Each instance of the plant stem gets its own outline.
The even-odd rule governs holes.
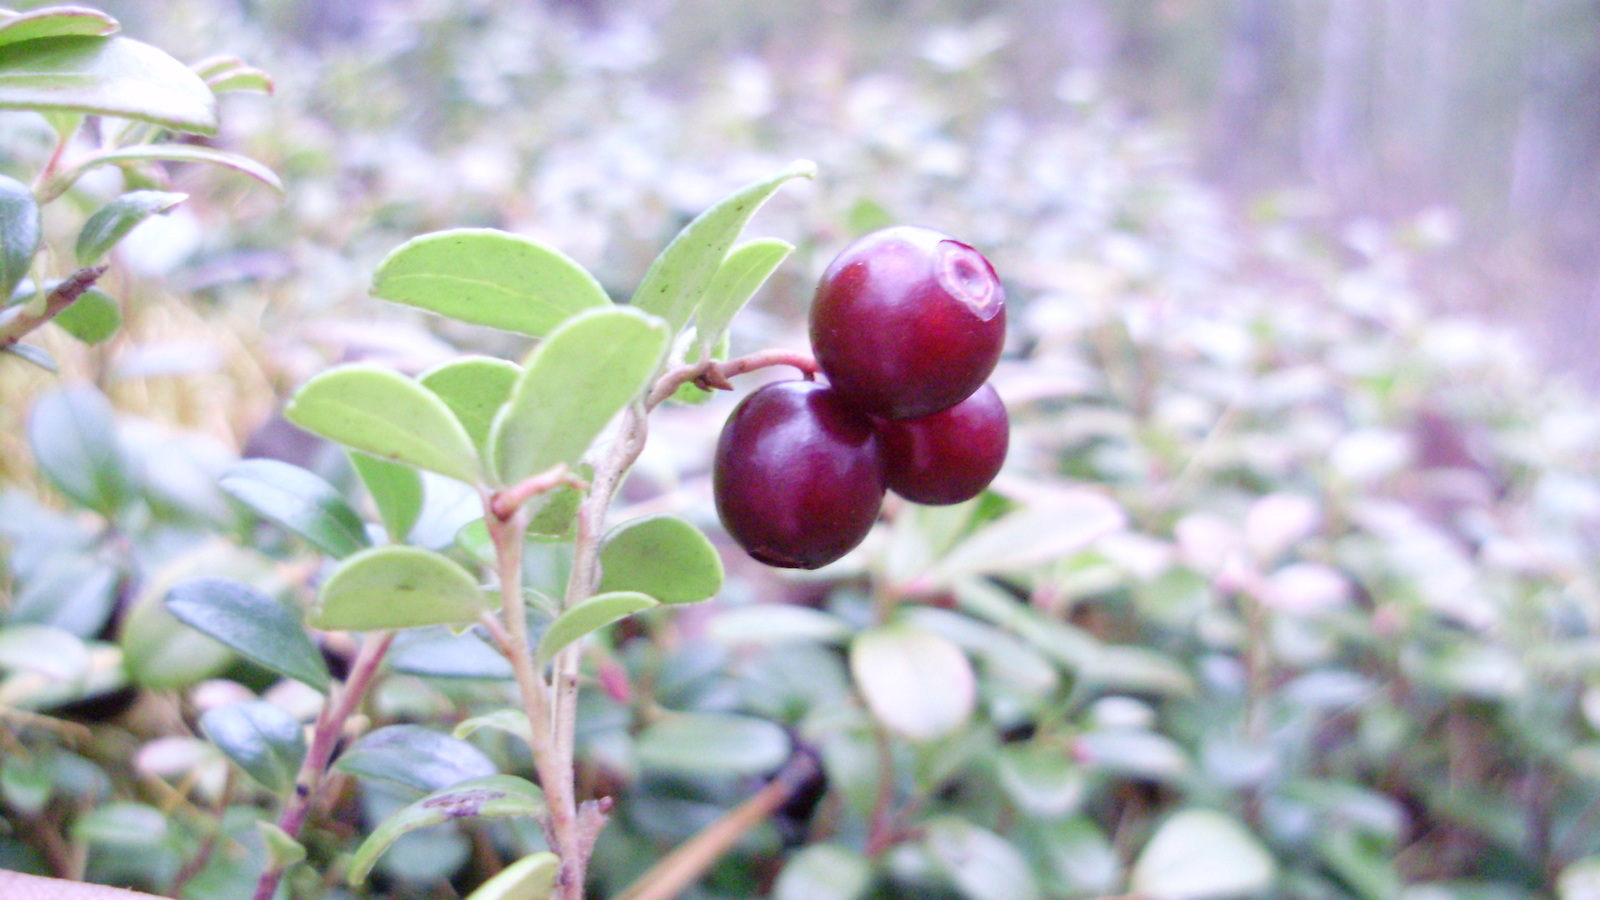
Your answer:
[[[86,292],[106,270],[106,266],[102,265],[78,270],[53,288],[46,297],[44,308],[38,312],[30,312],[25,308],[0,323],[0,351],[4,351],[17,343],[22,337],[56,317]]]
[[[729,378],[777,365],[793,366],[801,371],[809,381],[820,370],[813,356],[799,352],[777,349],[770,349],[725,361],[708,360],[678,368],[664,374],[658,381],[646,400],[646,411],[667,400],[681,385],[692,382],[704,389],[732,390]]]

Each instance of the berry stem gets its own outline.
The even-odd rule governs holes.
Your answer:
[[[808,354],[782,349],[768,349],[726,361],[706,360],[678,368],[661,375],[646,401],[646,409],[653,409],[670,397],[684,384],[693,383],[705,390],[732,390],[729,378],[772,366],[785,365],[799,369],[807,380],[813,380],[819,370],[815,358]]]

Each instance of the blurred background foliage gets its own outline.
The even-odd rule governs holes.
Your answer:
[[[736,185],[800,156],[821,164],[817,182],[786,189],[759,218],[795,255],[734,330],[736,349],[803,345],[809,286],[850,237],[892,221],[945,229],[984,250],[1007,280],[1013,336],[995,383],[1011,407],[1013,449],[997,488],[979,502],[944,511],[892,506],[868,543],[837,566],[794,580],[731,555],[723,598],[600,648],[599,668],[625,674],[635,693],[586,692],[588,786],[624,802],[596,857],[606,896],[748,792],[770,763],[770,731],[719,763],[699,759],[704,746],[652,726],[672,712],[739,714],[778,723],[822,756],[826,788],[740,845],[690,897],[1281,897],[1358,900],[1595,897],[1600,883],[1600,414],[1583,386],[1600,375],[1587,343],[1593,334],[1600,182],[1600,19],[1592,4],[1555,0],[142,0],[104,3],[128,33],[189,59],[188,47],[234,53],[273,73],[277,96],[228,98],[218,142],[273,166],[289,188],[282,201],[246,181],[181,166],[170,176],[193,199],[129,237],[103,284],[124,305],[125,331],[94,348],[42,332],[61,377],[0,360],[0,551],[8,628],[48,624],[81,637],[92,682],[66,691],[66,700],[137,690],[138,701],[112,719],[62,702],[20,668],[0,683],[16,746],[3,767],[0,865],[42,871],[87,853],[88,876],[216,897],[260,859],[248,824],[251,793],[190,741],[193,711],[261,690],[302,714],[305,701],[225,657],[168,666],[176,637],[139,611],[179,573],[255,572],[254,580],[303,589],[316,564],[303,546],[259,530],[228,506],[214,477],[240,455],[275,455],[318,469],[348,485],[329,458],[273,420],[280,398],[329,361],[370,359],[415,372],[463,350],[515,356],[524,343],[372,302],[364,287],[378,258],[422,231],[487,224],[550,241],[587,266],[621,299],[684,221]],[[88,380],[112,400],[105,414],[128,499],[111,513],[73,509],[34,465],[43,430],[37,397]],[[842,649],[848,633],[893,624],[959,646],[966,662],[927,679],[925,718],[870,715]],[[704,522],[715,534],[705,464],[732,397],[664,414],[626,500]],[[413,853],[392,854],[374,895],[447,896],[481,878],[483,847],[526,848],[525,832],[420,837]],[[504,703],[498,682],[394,674],[368,710],[375,721],[445,724]],[[36,116],[0,112],[0,170],[26,179],[51,147]],[[207,834],[225,833],[242,852],[176,878]],[[116,180],[85,179],[69,197],[79,215],[116,193]],[[338,826],[326,828],[313,855],[338,858]],[[507,746],[473,738],[506,767],[520,764]],[[296,896],[323,896],[322,886],[294,884]]]

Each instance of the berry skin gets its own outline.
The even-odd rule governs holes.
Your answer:
[[[1004,463],[1009,443],[1009,418],[1005,407],[994,387],[986,383],[968,398],[946,410],[916,419],[879,420],[877,424],[884,458],[887,488],[909,501],[929,505],[946,505],[962,502],[978,495],[987,487]]]
[[[847,407],[833,390],[812,381],[787,381],[770,384],[750,394],[734,409],[722,431],[714,457],[713,482],[717,512],[729,534],[756,560],[777,567],[814,569],[838,559],[862,541],[875,521],[886,488],[879,444],[870,420]]]
[[[836,390],[856,409],[880,418],[899,419],[925,416],[953,406],[983,386],[998,361],[1005,338],[1005,292],[988,260],[973,248],[936,231],[914,226],[896,226],[868,234],[848,246],[827,268],[820,281],[810,315],[810,338],[820,367]]]

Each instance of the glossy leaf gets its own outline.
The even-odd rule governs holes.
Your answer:
[[[125,236],[136,226],[150,216],[164,213],[188,198],[188,194],[148,190],[140,190],[123,194],[95,211],[85,222],[77,236],[75,251],[78,265],[86,267],[96,264]]]
[[[1037,900],[1041,895],[1027,861],[1013,845],[998,835],[955,816],[942,816],[927,824],[925,841],[929,851],[939,866],[966,900]]]
[[[1259,840],[1234,818],[1216,810],[1188,808],[1176,812],[1158,827],[1133,865],[1130,884],[1131,892],[1158,900],[1202,900],[1262,893],[1271,887],[1276,876],[1276,865]]]
[[[498,414],[489,437],[497,472],[503,484],[512,484],[562,463],[575,465],[609,421],[632,400],[647,389],[668,342],[668,332],[660,321],[631,308],[619,307],[584,312],[569,319],[549,335],[527,359],[507,405]]]
[[[59,37],[10,45],[0,59],[0,108],[47,110],[63,109],[146,121],[187,132],[213,134],[217,126],[216,98],[202,80],[180,62],[158,48],[124,37]]]
[[[44,38],[74,36],[106,36],[116,33],[121,28],[116,19],[100,11],[80,6],[60,5],[19,12],[0,10],[0,46],[23,41]]]
[[[411,629],[396,635],[387,657],[389,666],[393,671],[435,678],[478,679],[509,679],[514,675],[507,659],[472,631],[456,634],[444,627],[422,629]]]
[[[443,624],[473,623],[490,606],[476,579],[455,561],[432,551],[404,545],[389,545],[365,550],[346,558],[323,582],[307,620],[313,627],[329,630],[384,630]]]
[[[514,776],[496,774],[466,781],[433,793],[399,810],[379,824],[357,850],[350,863],[347,882],[354,887],[362,884],[379,857],[400,837],[418,829],[464,818],[540,817],[547,811],[543,793],[535,784]]]
[[[333,486],[305,469],[273,459],[251,459],[239,463],[227,470],[218,481],[222,490],[270,521],[303,538],[319,549],[337,558],[347,557],[370,545],[364,523]]]
[[[418,376],[419,383],[439,396],[453,412],[477,447],[485,448],[495,415],[508,399],[522,369],[513,363],[493,357],[465,356],[437,366]]]
[[[600,552],[602,572],[599,591],[637,591],[666,604],[691,603],[709,599],[722,589],[723,567],[716,549],[699,529],[686,521],[669,515],[655,515],[624,522],[608,534]]]
[[[268,668],[325,692],[329,685],[330,677],[322,656],[295,615],[280,602],[243,583],[219,578],[196,578],[175,585],[165,598],[166,608],[179,620]]]
[[[139,144],[112,150],[96,152],[79,161],[76,167],[68,173],[68,177],[74,178],[91,168],[109,164],[124,165],[135,163],[158,161],[186,163],[201,163],[226,168],[248,176],[281,194],[283,190],[282,182],[270,168],[251,158],[203,146],[184,144]]]
[[[773,889],[773,900],[863,900],[873,883],[873,863],[860,852],[836,844],[816,843],[805,847],[792,855],[786,862]]]
[[[633,297],[633,305],[664,320],[672,334],[676,334],[692,317],[741,230],[758,208],[788,180],[798,177],[814,178],[817,166],[809,161],[797,161],[774,175],[743,187],[698,216],[683,229],[651,264]]]
[[[636,749],[640,762],[647,767],[685,773],[754,775],[772,771],[784,763],[791,753],[791,741],[784,729],[769,721],[746,716],[715,713],[673,713],[660,718],[645,728],[636,738]]]
[[[477,457],[472,440],[446,404],[437,395],[395,371],[370,364],[353,364],[333,368],[310,379],[297,391],[285,409],[285,415],[293,424],[351,448],[475,484],[479,480]]]
[[[116,334],[122,323],[121,307],[113,297],[97,289],[91,288],[82,293],[78,298],[51,321],[78,340],[91,345],[99,344]]]
[[[293,786],[307,747],[301,724],[284,708],[262,701],[248,701],[211,709],[200,715],[199,727],[206,737],[255,780],[270,791],[282,795]]]
[[[35,672],[58,681],[71,681],[83,676],[87,672],[90,663],[89,652],[82,639],[66,630],[46,625],[17,624],[0,629],[0,670],[21,670]]]
[[[0,306],[4,306],[18,286],[27,275],[41,239],[41,214],[35,196],[27,185],[8,176],[0,175]]]
[[[115,416],[109,401],[95,388],[83,384],[48,393],[37,399],[28,421],[28,437],[37,467],[62,493],[83,506],[107,516],[112,515],[127,501],[133,489],[133,477],[126,469],[125,457],[116,430]]]
[[[928,741],[950,734],[966,723],[974,708],[976,697],[976,679],[967,657],[948,638],[905,624],[890,624],[858,633],[850,648],[850,672],[874,716],[890,730],[914,741]]]
[[[455,229],[418,236],[396,248],[378,265],[370,292],[376,297],[425,309],[457,320],[535,336],[546,336],[569,317],[584,310],[612,305],[608,295],[592,275],[560,251],[524,237],[492,229]]]
[[[548,900],[552,895],[556,877],[559,871],[559,857],[547,851],[541,851],[516,861],[482,884],[468,896],[466,900]]]
[[[565,647],[593,632],[625,617],[657,605],[656,600],[642,593],[623,591],[598,594],[564,611],[553,621],[539,641],[537,659],[541,666],[546,664]]]
[[[406,539],[421,513],[424,500],[424,490],[421,477],[417,470],[407,465],[358,452],[348,452],[349,458],[377,508],[391,542],[400,542]]]
[[[348,774],[379,780],[402,787],[419,795],[443,789],[467,780],[493,775],[497,770],[493,762],[473,745],[434,730],[414,725],[394,725],[377,729],[362,738],[338,759],[334,767]]]
[[[741,243],[731,249],[720,265],[707,288],[696,317],[696,339],[704,353],[710,354],[725,334],[734,318],[794,250],[794,246],[784,241],[772,238],[762,238]]]

